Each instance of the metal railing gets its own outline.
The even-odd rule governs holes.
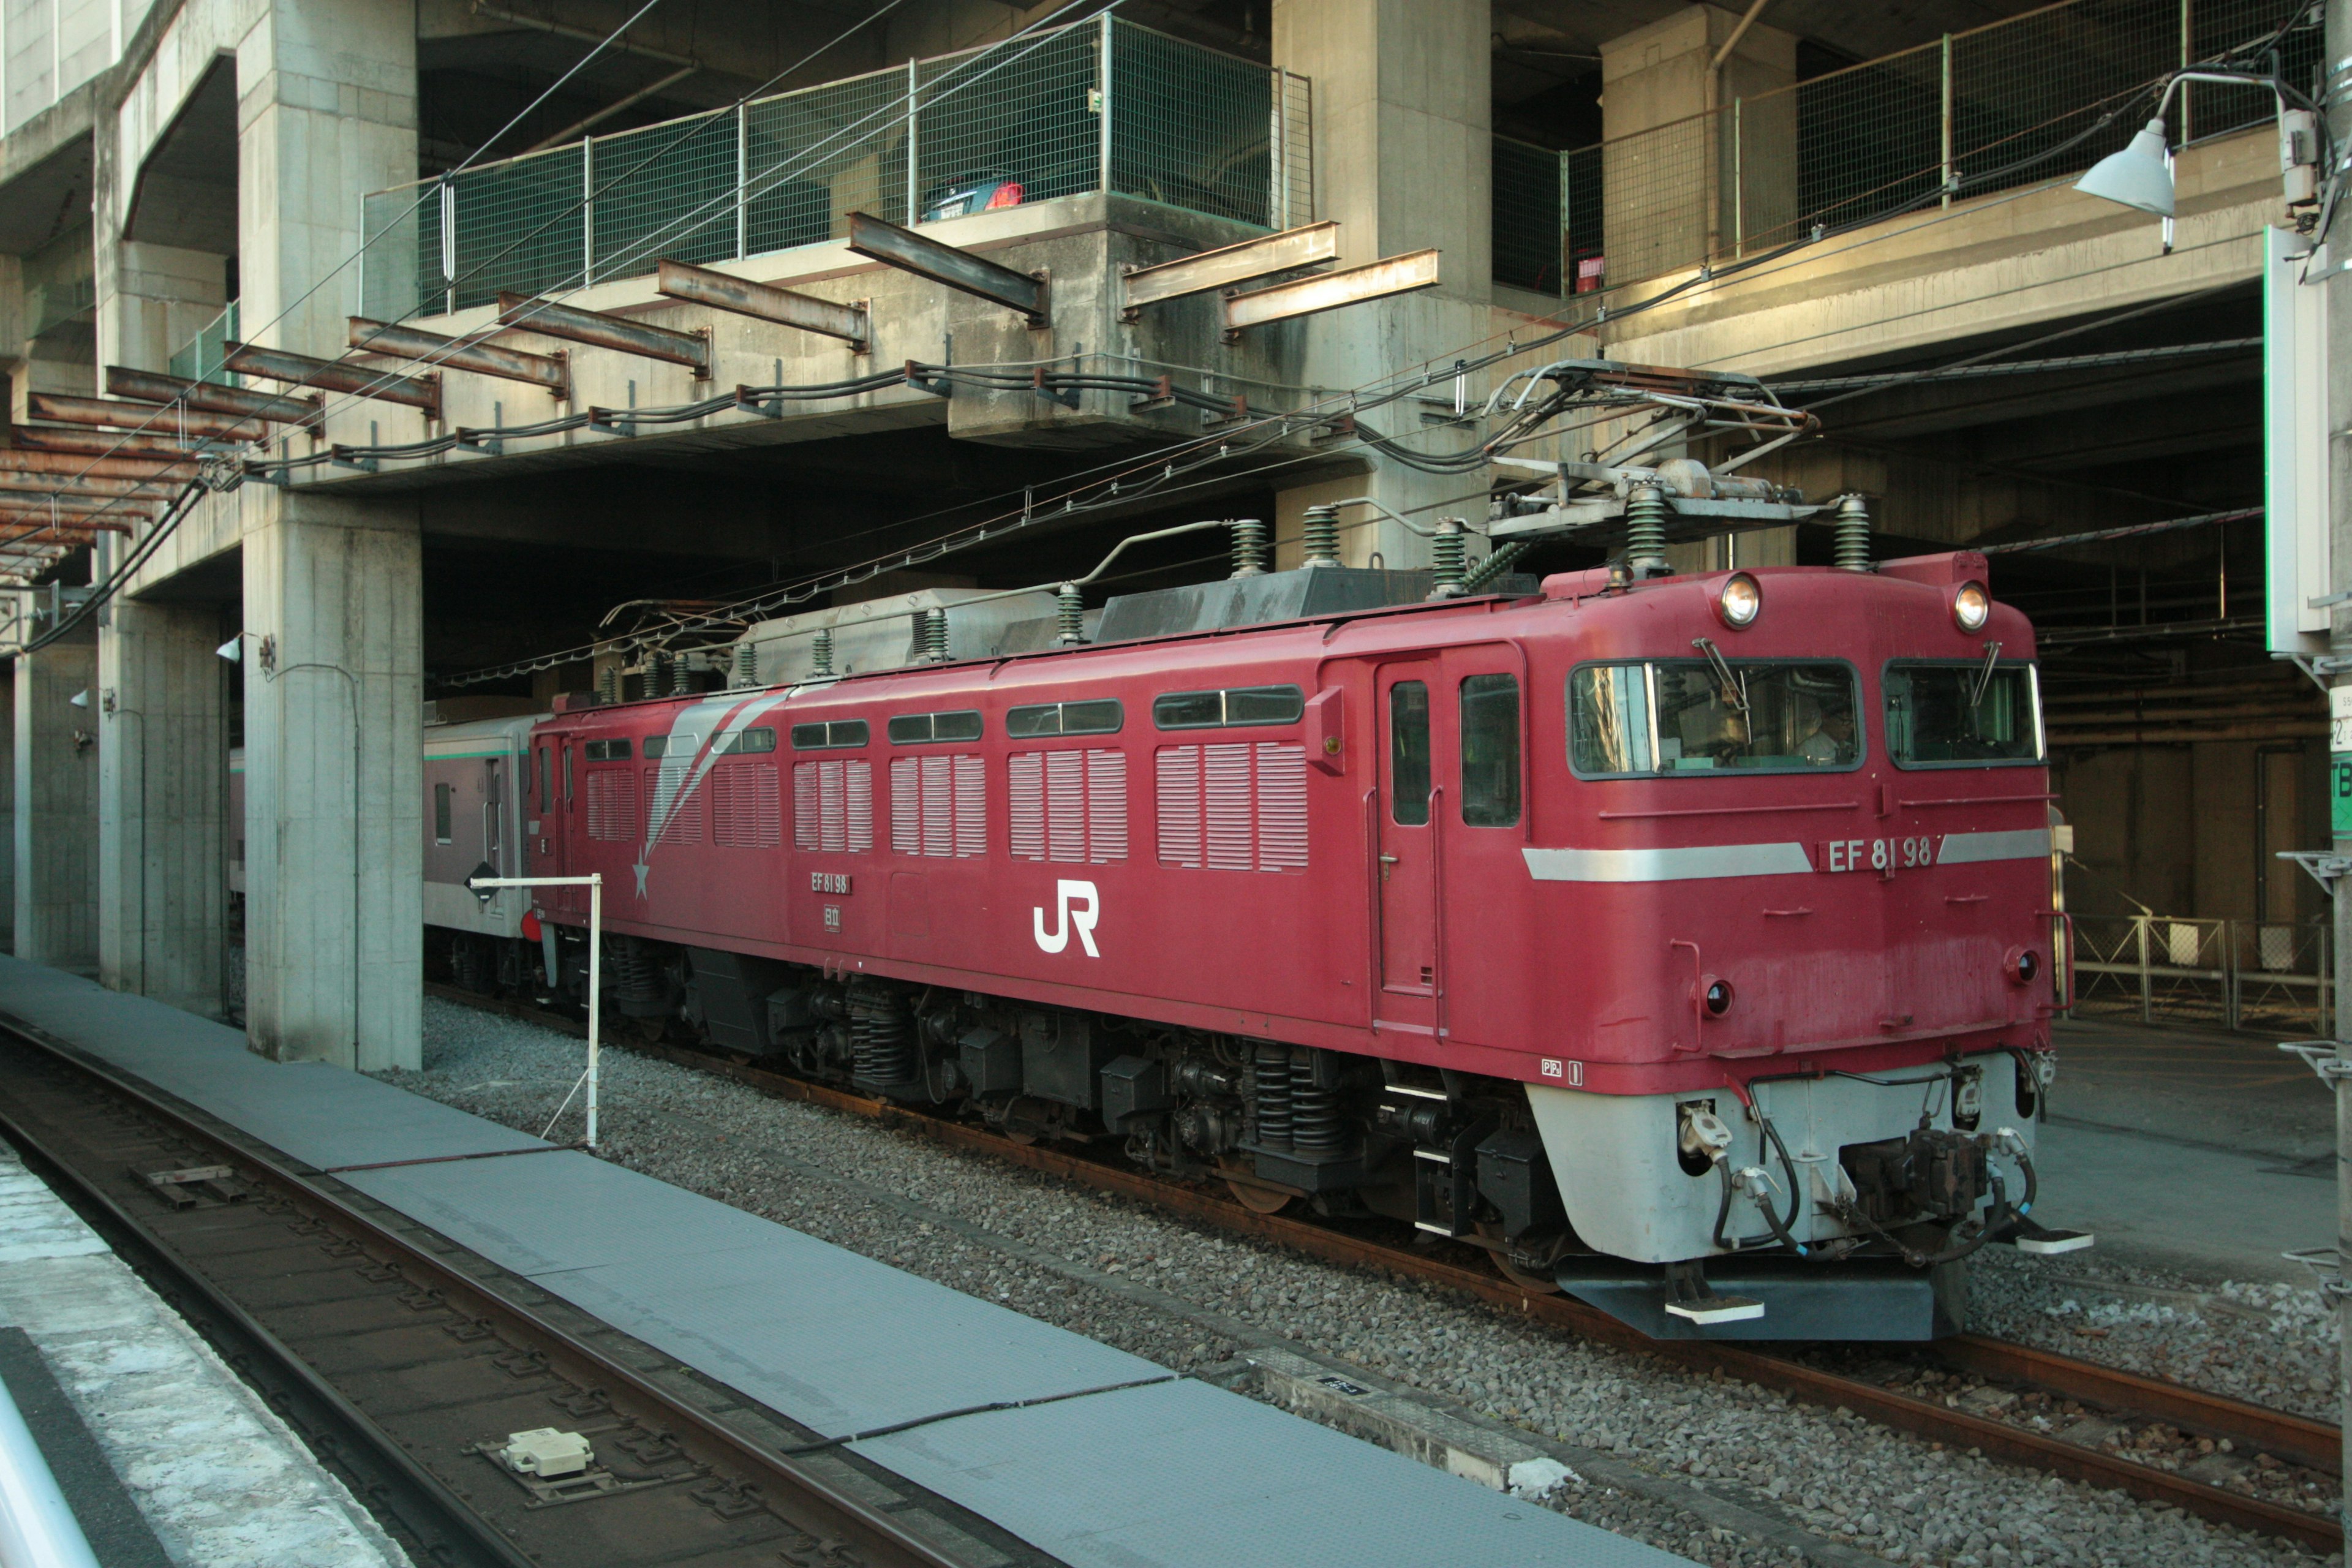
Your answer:
[[[708,264],[844,237],[853,211],[912,226],[994,205],[1022,205],[1103,189],[1275,230],[1310,221],[1315,212],[1308,80],[1169,37],[1108,15],[1011,44],[970,50],[751,101],[740,107],[607,135],[363,196],[362,313],[383,320],[461,310],[493,301],[500,291],[536,293],[649,272],[661,258]]]
[[[1526,261],[1529,242],[1515,240],[1507,274],[1502,234],[1505,167],[1520,183],[1518,143],[1496,148],[1496,279],[1526,287],[1538,273],[1552,280],[1542,291],[1566,294],[1607,280],[1617,285],[1757,253],[1811,233],[2074,172],[2122,146],[2146,116],[2121,112],[2101,131],[2099,120],[2177,68],[2258,44],[2308,10],[2307,0],[2063,0],[2059,4],[1766,93],[1734,99],[1715,110],[1559,154],[1559,254],[1543,269]],[[2200,83],[2180,91],[2169,128],[2179,144],[2268,121],[2273,106],[2262,89]],[[2317,28],[2291,32],[2279,48],[2281,74],[2308,87],[2321,55]]]
[[[2323,923],[2299,924],[2160,916],[2078,917],[2073,918],[2076,983],[2074,1016],[2201,1023],[2231,1029],[2258,1026],[2304,1028],[2324,1037],[2331,1030],[2335,1009],[2331,927]]]

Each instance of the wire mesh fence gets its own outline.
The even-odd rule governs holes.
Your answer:
[[[1490,178],[1491,203],[1492,276],[1496,282],[1557,296],[1567,291],[1562,283],[1563,238],[1566,231],[1561,210],[1563,179],[1559,155],[1545,148],[1502,136],[1493,137]]]
[[[1310,88],[1306,79],[1179,41],[1108,16],[1014,42],[929,59],[472,169],[363,197],[362,311],[380,320],[467,309],[508,292],[538,293],[651,271],[662,258],[706,264],[842,237],[855,211],[909,226],[1104,189],[1265,227],[1291,227],[1314,216]]]
[[[2321,41],[2305,0],[2069,0],[1763,94],[1735,99],[1712,111],[1560,154],[1567,264],[1578,280],[1600,272],[1621,284],[1768,249],[1811,234],[2074,172],[2123,145],[2153,109],[2155,89],[2168,73],[2197,60],[2275,65],[2284,79],[2315,91]],[[2177,96],[2168,129],[2177,145],[2269,121],[2274,109],[2267,90],[2225,84],[2189,84]]]
[[[2227,1028],[2291,1029],[2315,1036],[2329,1034],[2335,1009],[2331,927],[2324,922],[2295,923],[2182,918],[2149,914],[2117,917],[2075,916],[2072,923],[2076,991],[2074,1016],[2194,1023]]]

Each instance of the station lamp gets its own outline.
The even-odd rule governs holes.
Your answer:
[[[2268,88],[2274,97],[2279,125],[2280,160],[2285,199],[2290,205],[2315,200],[2321,156],[2319,118],[2311,107],[2288,103],[2288,89],[2273,76],[2250,71],[2184,70],[2171,77],[2151,119],[2124,149],[2099,161],[2075,184],[2073,189],[2166,218],[2175,216],[2175,184],[2168,155],[2165,117],[2174,94],[2184,83],[2198,81]]]

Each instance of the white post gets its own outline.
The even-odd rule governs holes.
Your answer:
[[[586,1112],[585,1142],[590,1151],[596,1149],[599,1081],[601,925],[601,874],[593,874],[587,879],[590,889],[590,951],[588,962]]]
[[[496,889],[570,886],[584,886],[590,889],[590,902],[587,1009],[586,1124],[584,1146],[593,1151],[597,1147],[600,1023],[601,939],[601,873],[583,876],[532,878],[469,878],[467,888],[487,902],[489,893]]]

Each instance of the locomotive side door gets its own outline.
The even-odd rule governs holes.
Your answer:
[[[1375,878],[1378,901],[1380,988],[1378,1016],[1382,1023],[1433,1031],[1441,986],[1436,925],[1440,869],[1436,817],[1441,790],[1431,767],[1444,737],[1434,732],[1446,727],[1436,696],[1443,690],[1436,660],[1382,664],[1377,670],[1379,786],[1374,805]]]
[[[543,838],[551,858],[541,875],[564,876],[572,874],[572,847],[581,826],[573,816],[576,808],[577,742],[567,733],[557,738],[546,792],[549,808],[542,819]],[[586,906],[583,889],[563,886],[547,889],[550,907],[572,918],[584,916]]]

